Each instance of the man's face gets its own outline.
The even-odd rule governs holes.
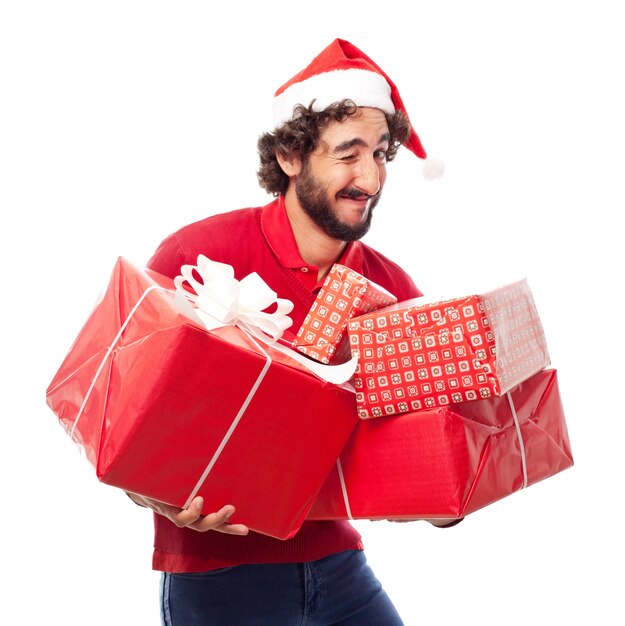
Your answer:
[[[386,153],[389,143],[389,131],[384,113],[378,109],[362,108],[360,115],[348,118],[345,122],[331,122],[321,133],[319,145],[315,152],[311,153],[296,178],[295,191],[300,205],[310,218],[330,237],[343,241],[359,240],[368,230],[371,222],[373,209],[377,203],[386,177]]]

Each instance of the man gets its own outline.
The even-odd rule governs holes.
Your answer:
[[[359,241],[368,229],[386,179],[386,166],[402,143],[422,159],[426,156],[393,83],[374,62],[349,42],[335,39],[311,64],[277,91],[274,103],[276,128],[259,139],[260,166],[259,182],[277,198],[267,206],[217,215],[185,227],[164,240],[149,263],[150,268],[174,278],[183,264],[195,264],[198,254],[233,266],[237,280],[257,271],[279,296],[293,301],[293,330],[299,328],[331,266],[337,261],[352,268],[403,300],[421,295],[408,275],[393,262]],[[212,514],[201,517],[202,499],[197,497],[185,511],[137,496],[131,498],[155,511],[155,535],[154,568],[162,571],[162,611],[164,624],[191,626],[198,624],[336,625],[402,624],[399,615],[366,564],[360,534],[346,521],[307,521],[293,539],[282,541],[249,531],[242,523],[227,523],[235,508],[229,504]]]

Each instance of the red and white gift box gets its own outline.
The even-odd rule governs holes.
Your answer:
[[[522,280],[483,294],[430,302],[422,298],[408,300],[351,320],[348,324],[351,352],[359,357],[355,380],[359,416],[364,419],[442,406],[501,395],[551,363],[542,326],[527,280]]]
[[[231,503],[237,509],[230,522],[247,524],[252,530],[282,539],[293,537],[306,517],[316,495],[357,422],[353,392],[320,379],[283,352],[266,345],[233,325],[208,330],[181,313],[175,304],[174,281],[155,272],[137,267],[119,258],[105,294],[88,319],[47,390],[47,402],[76,442],[82,447],[102,482],[183,508],[197,495],[204,496],[204,515]],[[304,361],[308,360],[287,347],[287,352]]]
[[[371,420],[361,420],[318,496],[309,514],[309,519],[392,519],[459,518],[572,466],[573,461],[564,414],[557,383],[556,369],[546,369],[534,375],[503,396]]]
[[[347,339],[347,323],[351,318],[371,312],[397,302],[397,298],[383,288],[351,269],[340,264],[334,264],[327,276],[315,300],[297,333],[293,346],[311,358],[323,363],[338,363],[346,361],[350,358],[350,351]]]

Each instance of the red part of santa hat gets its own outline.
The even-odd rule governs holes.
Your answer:
[[[397,88],[393,82],[376,63],[350,42],[340,39],[336,39],[327,47],[306,67],[276,91],[273,104],[274,120],[277,128],[292,118],[294,106],[301,104],[308,107],[314,99],[313,110],[321,111],[330,105],[344,99],[351,99],[358,107],[374,107],[391,114],[400,109],[409,120],[408,115]],[[411,123],[410,135],[404,145],[420,158],[425,159],[427,155]]]

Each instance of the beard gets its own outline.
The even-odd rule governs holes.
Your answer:
[[[296,179],[295,190],[298,201],[305,212],[315,224],[321,228],[328,236],[338,240],[347,242],[359,240],[368,232],[372,220],[373,210],[380,198],[380,192],[370,200],[366,221],[356,225],[350,225],[340,221],[332,207],[328,194],[327,188],[311,174],[307,164]],[[363,194],[357,190],[346,189],[342,193],[359,197]]]

